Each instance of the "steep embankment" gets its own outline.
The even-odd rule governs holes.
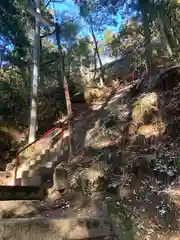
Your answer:
[[[52,210],[47,209],[50,205],[43,206],[43,214],[54,216],[58,214],[67,215],[85,215],[98,216],[97,208],[88,203],[86,198],[79,197],[78,191],[79,183],[77,179],[80,173],[85,170],[90,174],[86,174],[86,178],[91,179],[88,184],[81,186],[85,193],[97,197],[101,199],[107,204],[107,209],[108,213],[115,221],[118,233],[123,239],[178,239],[179,234],[180,218],[179,172],[179,136],[177,123],[179,110],[178,96],[179,88],[174,86],[171,90],[167,89],[156,89],[143,93],[138,91],[134,93],[132,98],[131,88],[119,89],[114,94],[103,106],[99,106],[98,101],[94,106],[94,110],[87,110],[80,114],[78,120],[73,123],[73,159],[68,165],[68,171],[71,177],[71,187],[76,189],[76,195],[67,196],[62,200],[57,200],[58,209],[51,205]],[[94,176],[100,176],[100,180]],[[105,181],[101,180],[105,177]]]
[[[116,92],[103,105],[96,103],[92,109],[87,109],[80,113],[77,119],[73,121],[73,159],[66,165],[70,178],[70,193],[63,198],[57,199],[55,203],[43,202],[39,208],[39,214],[44,216],[56,216],[62,215],[66,216],[89,215],[94,216],[101,215],[99,208],[90,201],[79,193],[79,183],[77,180],[80,173],[86,169],[86,178],[93,180],[81,187],[87,194],[92,194],[92,198],[97,198],[103,200],[107,205],[108,216],[109,214],[115,221],[118,232],[122,239],[178,239],[180,223],[180,198],[178,182],[179,178],[179,129],[178,125],[179,109],[179,88],[176,84],[169,89],[152,87],[150,91],[135,91],[128,87],[124,89],[116,89]],[[61,161],[67,161],[62,156]]]
[[[179,89],[173,75],[167,75],[166,78],[161,78],[162,84],[157,80],[157,84],[147,90],[136,91],[132,94],[129,88],[119,90],[103,107],[96,111],[89,112],[81,116],[78,122],[74,124],[74,144],[75,144],[73,161],[69,165],[69,170],[74,176],[85,168],[90,167],[101,169],[103,164],[103,173],[107,181],[103,187],[105,191],[101,191],[101,197],[105,198],[109,213],[116,219],[117,226],[123,239],[175,239],[179,236],[180,218],[180,209],[179,176],[180,167],[179,156],[179,102]],[[169,80],[171,83],[167,84]]]

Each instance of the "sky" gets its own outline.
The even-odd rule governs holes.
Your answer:
[[[73,18],[79,17],[79,8],[78,6],[74,4],[73,0],[65,0],[64,3],[52,3],[50,6],[51,8],[55,10],[55,18],[62,15],[62,13],[66,13],[71,16],[75,16]],[[107,26],[106,30],[107,29],[112,29],[110,30],[114,33],[117,33],[122,25],[123,22],[121,13],[118,13],[116,17],[117,25],[118,26]],[[80,37],[84,37],[89,35],[89,33],[86,25],[82,18],[81,21],[80,20],[82,26],[80,31],[78,35]],[[115,60],[115,58],[109,57],[102,54],[101,55],[102,64],[107,64],[105,63],[111,62]],[[104,38],[104,34],[103,32],[100,34],[96,35],[96,39],[98,40],[102,40]],[[60,17],[58,20],[59,24],[61,21]],[[53,19],[55,20],[57,19]],[[99,67],[98,65],[97,67]]]
[[[49,6],[53,9],[55,9],[55,14],[56,16],[60,16],[62,13],[66,13],[69,15],[77,17],[79,16],[79,9],[77,5],[75,4],[74,4],[73,0],[66,0],[62,3],[51,3]],[[109,28],[115,33],[119,31],[120,26],[121,26],[123,21],[121,17],[122,15],[119,13],[118,13],[116,18],[117,24],[118,22],[117,26],[107,26],[107,29],[109,29]],[[89,33],[87,27],[86,28],[85,23],[82,18],[81,21],[82,27],[79,33],[80,38],[81,37],[84,37],[88,35],[89,35]],[[103,38],[103,32],[102,35],[97,36],[97,39],[100,40]],[[57,19],[59,20],[60,23],[61,21],[61,19]]]
[[[61,3],[50,3],[48,7],[49,9],[49,7],[54,10],[55,10],[55,17],[54,22],[58,16],[58,20],[59,24],[61,22],[61,18],[59,17],[63,14],[66,14],[74,18],[79,18],[79,7],[75,4],[74,4],[73,0],[65,0]],[[123,21],[121,17],[122,16],[121,13],[118,13],[116,17],[117,25],[118,26],[107,26],[106,29],[111,29],[112,32],[115,33],[119,31],[121,24],[122,26]],[[88,29],[83,19],[79,20],[82,27],[81,28],[78,35],[80,37],[84,37],[89,35]],[[103,31],[102,33],[96,36],[97,40],[102,40],[104,36],[104,35]],[[45,4],[46,3],[50,0],[45,0]],[[10,49],[12,49],[12,46],[9,46]]]

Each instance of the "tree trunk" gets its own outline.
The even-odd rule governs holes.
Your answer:
[[[96,51],[94,51],[94,74],[93,79],[94,81],[96,76],[97,70],[97,66],[96,55]]]
[[[172,58],[172,50],[169,44],[167,37],[165,33],[164,26],[161,18],[159,14],[158,15],[158,26],[160,33],[161,42],[164,47],[166,50],[170,58],[171,56]]]
[[[178,44],[177,40],[175,40],[173,35],[171,31],[169,31],[173,29],[170,29],[170,26],[168,26],[167,22],[162,24],[164,24],[164,31],[166,35],[169,45],[170,45],[171,49],[175,49],[174,50],[177,48]]]
[[[40,37],[40,71],[39,69],[40,75],[40,82],[39,86],[40,90],[43,90],[45,85],[44,82],[44,80],[43,71],[41,67],[41,63],[43,63],[43,57],[44,59],[43,50],[42,44],[42,40]]]
[[[3,65],[2,64],[4,60],[5,46],[0,52],[0,68],[1,70]]]
[[[34,42],[33,57],[33,61],[32,80],[31,101],[30,120],[28,143],[30,143],[34,141],[36,137],[37,118],[37,99],[38,91],[39,65],[39,60],[40,42],[40,26],[39,21],[37,18],[35,21],[35,35]],[[35,1],[36,5],[36,10],[39,14],[40,12],[40,0],[37,0]]]
[[[171,23],[168,15],[165,16],[161,14],[161,18],[163,21],[164,26],[164,30],[168,40],[168,42],[171,47],[172,50],[173,48],[173,54],[175,54],[178,58],[179,59],[180,59],[180,55],[178,50],[179,48],[179,37],[178,32]]]
[[[168,16],[163,16],[161,12],[160,11],[160,16],[163,22],[164,28],[165,33],[168,40],[168,42],[171,47],[171,49],[172,49],[176,50],[178,46],[178,39],[176,39],[173,33],[173,30],[171,26],[170,19],[169,20]]]
[[[148,15],[147,15],[145,6],[141,2],[140,0],[139,2],[142,15],[143,28],[145,41],[145,52],[146,60],[148,71],[149,76],[151,76],[153,74],[153,70],[152,55],[153,55],[152,52],[151,35],[151,33],[150,28]]]
[[[100,82],[103,87],[105,79],[104,76],[104,71],[102,63],[99,52],[96,39],[95,35],[93,35],[94,42],[95,44],[95,48],[99,63],[100,67],[100,69],[101,77]]]
[[[101,85],[104,85],[105,78],[104,77],[104,71],[102,63],[99,52],[96,38],[93,28],[92,24],[92,20],[90,16],[90,28],[91,32],[94,42],[95,46],[95,50],[97,55],[100,67],[101,79],[100,81]]]
[[[71,121],[70,119],[72,115],[72,109],[70,97],[68,85],[67,79],[65,71],[65,65],[64,58],[61,45],[60,44],[60,28],[57,22],[56,25],[56,39],[58,47],[59,59],[59,65],[58,67],[61,74],[61,78],[63,82],[63,86],[65,95],[66,104],[68,116],[68,122],[69,138],[69,154],[68,163],[71,160],[72,156],[72,147],[71,142],[72,134]]]

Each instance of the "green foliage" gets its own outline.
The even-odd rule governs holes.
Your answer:
[[[136,12],[136,15],[138,19],[138,22],[142,22],[143,29],[142,34],[144,38],[143,42],[146,61],[149,71],[151,72],[153,68],[153,59],[154,47],[152,44],[152,40],[156,37],[160,37],[162,46],[164,49],[164,51],[173,52],[174,57],[177,57],[179,49],[180,43],[179,38],[180,34],[179,23],[180,20],[179,15],[179,4],[175,1],[168,0],[164,1],[147,1],[143,0],[135,1],[133,0],[129,1],[111,0],[105,1],[101,0],[100,2],[102,6],[109,8],[109,12],[113,12],[117,13],[120,9],[124,9],[122,14],[126,15],[130,15],[132,12]],[[112,54],[118,55],[118,48],[113,46]],[[158,24],[160,17],[162,24],[160,30]],[[129,38],[131,34],[132,35],[133,31],[131,28]],[[112,39],[114,40],[112,45],[116,43],[116,39]],[[134,40],[136,38],[132,36]]]
[[[175,160],[176,165],[179,171],[180,169],[180,157],[177,157]]]
[[[103,53],[103,47],[99,47],[98,50],[100,55],[101,54]]]
[[[52,9],[44,9],[44,5],[41,5],[41,13],[45,18],[51,22],[55,21],[54,20],[53,12]],[[44,25],[43,25],[41,27],[41,35],[48,36],[48,34],[51,34],[53,32],[54,28],[55,27],[50,26],[52,27]],[[34,19],[33,20],[34,22]]]
[[[67,22],[69,21],[65,22],[61,25],[62,36],[60,37],[62,38],[66,41],[68,42],[69,41],[75,41],[77,35],[79,30],[79,26],[76,24],[72,22]]]
[[[116,24],[115,18],[114,14],[108,14],[108,8],[102,5],[101,2],[102,1],[97,0],[95,1],[82,1],[82,3],[77,3],[80,9],[80,16],[82,16],[88,24],[90,27],[90,33],[92,33],[92,28],[93,26],[93,31],[97,34],[104,31],[108,25],[111,26],[117,25]]]
[[[88,38],[82,38],[84,39],[80,39],[76,44],[74,47],[75,47],[75,50],[78,56],[87,56],[89,53],[91,49],[91,47],[90,42]]]
[[[26,16],[25,10],[23,10],[23,1],[19,0],[15,1],[9,0],[5,1],[1,1],[0,6],[0,34],[7,38],[7,40],[13,44],[14,44],[15,48],[14,49],[14,54],[15,56],[19,55],[23,58],[26,54],[27,47],[29,44],[29,42],[25,33],[26,19],[27,14]]]
[[[68,49],[66,56],[66,64],[67,66],[71,65],[72,71],[75,71],[71,73],[74,75],[78,66],[80,68],[83,64],[85,67],[89,67],[89,66],[92,61],[92,52],[91,45],[90,41],[88,37],[86,37],[78,40],[74,43],[70,49]]]
[[[104,31],[104,40],[106,44],[110,44],[112,41],[112,31],[109,29],[108,29]]]
[[[41,57],[40,64],[40,74],[41,80],[40,78],[41,87],[47,87],[58,86],[57,71],[57,58],[59,58],[59,55],[55,46],[52,42],[45,39],[43,40],[42,41]]]
[[[13,122],[16,126],[16,123],[27,126],[27,123],[28,119],[24,118],[24,115],[27,114],[28,105],[27,90],[25,87],[25,84],[20,74],[14,69],[12,71],[8,71],[3,73],[1,73],[0,80],[0,90],[1,88],[0,95],[0,99],[1,103],[0,107],[0,111],[2,115],[5,122],[9,122],[12,124]]]

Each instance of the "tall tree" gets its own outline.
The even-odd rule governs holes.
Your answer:
[[[147,1],[143,0],[139,0],[139,6],[138,6],[142,16],[143,29],[144,33],[144,37],[145,41],[144,43],[146,59],[149,74],[150,76],[153,72],[152,52],[151,35],[150,20],[149,11],[149,7],[151,10],[151,4],[149,0]]]
[[[40,52],[40,24],[38,19],[35,19],[35,30],[34,43],[33,60],[32,79],[31,101],[30,117],[29,128],[28,144],[34,141],[36,137],[37,119],[37,111],[38,99],[37,101],[38,94],[38,90],[39,74],[39,70]],[[40,0],[36,0],[35,3],[36,12],[40,13]]]
[[[103,7],[98,0],[94,1],[87,1],[85,0],[81,1],[75,0],[75,3],[79,6],[80,10],[80,14],[84,19],[89,28],[89,31],[92,37],[94,46],[94,56],[96,60],[96,55],[99,62],[101,77],[101,83],[103,86],[104,80],[104,70],[100,54],[98,46],[98,43],[97,36],[103,34],[104,31],[109,24],[111,25],[115,24],[115,19],[114,21],[113,15],[107,14],[106,7]]]
[[[179,25],[180,21],[180,16],[179,12],[180,8],[179,1],[177,0],[162,0],[158,1],[152,0],[153,1],[147,0],[137,0],[139,1],[132,0],[128,1],[112,0],[103,1],[105,0],[100,0],[101,4],[106,6],[110,9],[108,10],[117,12],[121,8],[128,9],[128,14],[133,12],[140,16],[139,20],[142,21],[144,30],[145,45],[147,62],[148,67],[150,73],[153,69],[152,56],[152,46],[151,42],[153,35],[153,29],[155,25],[159,32],[156,36],[160,37],[162,44],[162,48],[166,49],[170,57],[173,55],[177,55],[179,51],[180,41],[180,29]]]

